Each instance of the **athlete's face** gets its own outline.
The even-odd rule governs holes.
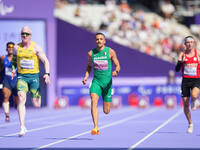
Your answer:
[[[9,44],[7,48],[8,55],[12,55],[13,53],[13,49],[14,45],[13,44]]]
[[[32,36],[31,31],[30,29],[26,28],[24,28],[23,30],[22,28],[21,35],[22,42],[26,42],[25,43],[30,41]]]
[[[99,34],[97,35],[96,36],[95,41],[96,39],[96,44],[97,48],[100,48],[104,46],[105,44],[105,37],[103,35]]]
[[[195,45],[194,40],[187,40],[185,43],[186,49],[191,50],[193,49]]]

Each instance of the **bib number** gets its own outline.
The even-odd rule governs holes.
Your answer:
[[[20,63],[20,67],[23,69],[34,69],[34,60],[21,60]]]
[[[5,71],[5,75],[7,76],[11,76],[12,72],[12,68],[7,68],[6,66]]]
[[[95,70],[104,70],[102,71],[108,70],[108,61],[106,60],[95,60],[94,62],[94,66]]]
[[[186,67],[185,65],[184,71],[184,75],[191,76],[196,76],[197,74],[197,67]]]

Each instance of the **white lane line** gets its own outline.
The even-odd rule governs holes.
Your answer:
[[[149,111],[143,112],[139,114],[138,114],[128,117],[125,118],[111,123],[103,126],[98,129],[102,129],[107,128],[112,126],[121,124],[130,120],[145,116],[146,115],[147,115],[154,112],[155,110],[159,110],[157,109],[150,109]],[[54,142],[41,146],[38,148],[37,148],[33,150],[38,150],[43,148],[47,148],[48,147],[59,143],[64,142],[71,139],[76,138],[83,135],[91,133],[91,131],[90,130],[85,132],[72,136],[71,137],[56,141],[57,142]]]
[[[83,121],[91,119],[91,117],[85,117],[81,119],[72,120],[72,121],[63,122],[55,124],[42,127],[28,130],[27,133],[30,132],[39,131],[40,130],[56,127],[66,125],[81,122],[79,121]],[[19,132],[15,133],[13,133],[5,135],[0,137],[0,139],[10,136],[20,135],[19,134]]]
[[[26,132],[32,132],[41,130],[51,128],[65,125],[72,124],[87,120],[91,119],[91,116],[87,117],[85,117],[81,119],[71,120],[72,121],[63,122],[55,124],[42,127],[33,129],[30,129]],[[0,136],[0,139],[11,136],[14,136],[19,135],[19,132],[17,132],[15,133],[8,134],[6,135]],[[129,109],[125,109],[122,111],[116,111],[113,113],[111,114],[116,114],[121,113],[119,114],[125,113],[133,110]],[[102,114],[99,115],[102,116]]]
[[[169,123],[177,117],[183,112],[182,109],[180,110],[176,113],[163,123],[150,133],[142,139],[135,144],[131,146],[128,150],[131,150],[136,148],[136,147],[147,139],[159,130]]]
[[[62,117],[66,117],[66,116],[66,114],[64,113],[60,114],[58,114],[57,116],[57,113],[55,117],[55,115],[47,117],[38,118],[34,119],[30,119],[25,121],[26,123],[30,123],[34,122],[47,120],[50,119],[57,119]],[[0,127],[6,127],[15,125],[19,125],[19,121],[15,122],[11,122],[3,124],[0,125]],[[72,115],[67,116],[67,117],[71,117],[82,114],[83,113],[79,111],[75,113],[69,113]]]
[[[65,117],[70,117],[75,116],[81,114],[83,114],[82,110],[80,109],[81,110],[75,113],[72,113],[66,112],[67,113],[71,114],[66,116],[65,112],[63,112],[61,113],[63,114],[56,114],[56,116],[54,115],[52,116],[39,118],[26,120],[26,123],[30,123],[34,122],[47,120],[50,119],[57,119],[57,121],[59,117],[60,118],[64,116]],[[19,125],[19,121],[15,122],[11,122],[3,124],[0,124],[0,127],[6,127],[15,125]],[[132,108],[130,109],[123,109],[125,110],[124,112],[128,111],[133,110]],[[119,111],[118,109],[117,111],[113,111],[112,115],[113,114],[118,113]],[[89,114],[91,112],[84,111]]]

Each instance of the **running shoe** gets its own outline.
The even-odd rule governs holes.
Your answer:
[[[99,135],[99,130],[96,128],[94,128],[91,132],[92,135],[96,135],[94,134]]]
[[[195,101],[191,101],[191,110],[193,110],[193,111],[197,109],[199,105],[198,100],[193,100]]]
[[[193,131],[193,124],[189,124],[187,131],[187,133],[192,133]]]
[[[10,118],[11,117],[7,116],[6,115],[5,122],[10,122]]]
[[[21,127],[21,130],[19,134],[20,137],[26,135],[24,134],[28,131],[27,130],[25,127]]]

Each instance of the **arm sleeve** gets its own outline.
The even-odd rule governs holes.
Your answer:
[[[178,61],[175,68],[176,72],[179,72],[181,68],[183,63],[181,62],[183,61]]]

